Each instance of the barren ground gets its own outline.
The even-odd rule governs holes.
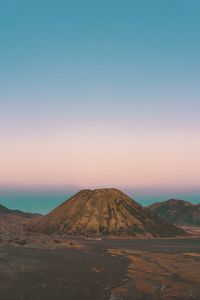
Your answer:
[[[200,238],[198,228],[190,229],[191,233],[195,231],[195,237],[176,239],[119,239],[87,240],[82,239],[29,233],[24,230],[27,220],[14,217],[6,219],[1,218],[0,249],[0,300],[7,300],[84,300],[121,300],[142,299],[146,300],[173,299],[179,300],[200,299]]]

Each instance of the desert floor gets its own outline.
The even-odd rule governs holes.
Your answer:
[[[182,300],[191,299],[200,299],[200,237],[173,239],[151,239],[147,240],[137,239],[116,239],[86,240],[79,238],[72,238],[24,233],[22,224],[21,229],[14,234],[12,225],[8,225],[6,232],[11,232],[5,235],[5,231],[1,231],[0,250],[0,300],[7,300],[75,300],[101,300],[105,299],[112,300],[145,299],[178,299]]]

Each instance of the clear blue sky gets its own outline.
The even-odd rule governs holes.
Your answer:
[[[154,190],[170,190],[179,195],[185,191],[200,191],[200,81],[200,2],[196,0],[137,0],[103,0],[99,1],[63,0],[0,0],[0,137],[1,141],[0,164],[0,186],[7,189],[15,187],[33,187],[37,188],[49,186],[57,188],[70,186],[83,187],[114,186],[120,188]]]

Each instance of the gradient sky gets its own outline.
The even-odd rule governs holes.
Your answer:
[[[67,187],[94,188],[104,186],[111,186],[128,189],[172,190],[178,193],[200,190],[200,5],[198,0],[120,0],[70,0],[0,0],[0,184],[1,188],[30,188]]]

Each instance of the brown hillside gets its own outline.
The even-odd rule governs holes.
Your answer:
[[[45,216],[36,220],[32,227],[32,230],[48,233],[55,232],[70,235],[82,235],[86,236],[91,235],[111,235],[115,236],[124,235],[139,236],[137,235],[148,236],[164,236],[162,237],[181,235],[187,235],[184,231],[164,221],[152,212],[144,208],[122,192],[116,189],[98,189],[96,190],[82,190],[69,199]]]
[[[187,201],[180,200],[176,199],[171,199],[169,200],[155,203],[149,206],[149,209],[158,215],[163,219],[173,224],[181,226],[187,225],[194,226],[199,226],[200,224],[200,204],[195,205]]]

